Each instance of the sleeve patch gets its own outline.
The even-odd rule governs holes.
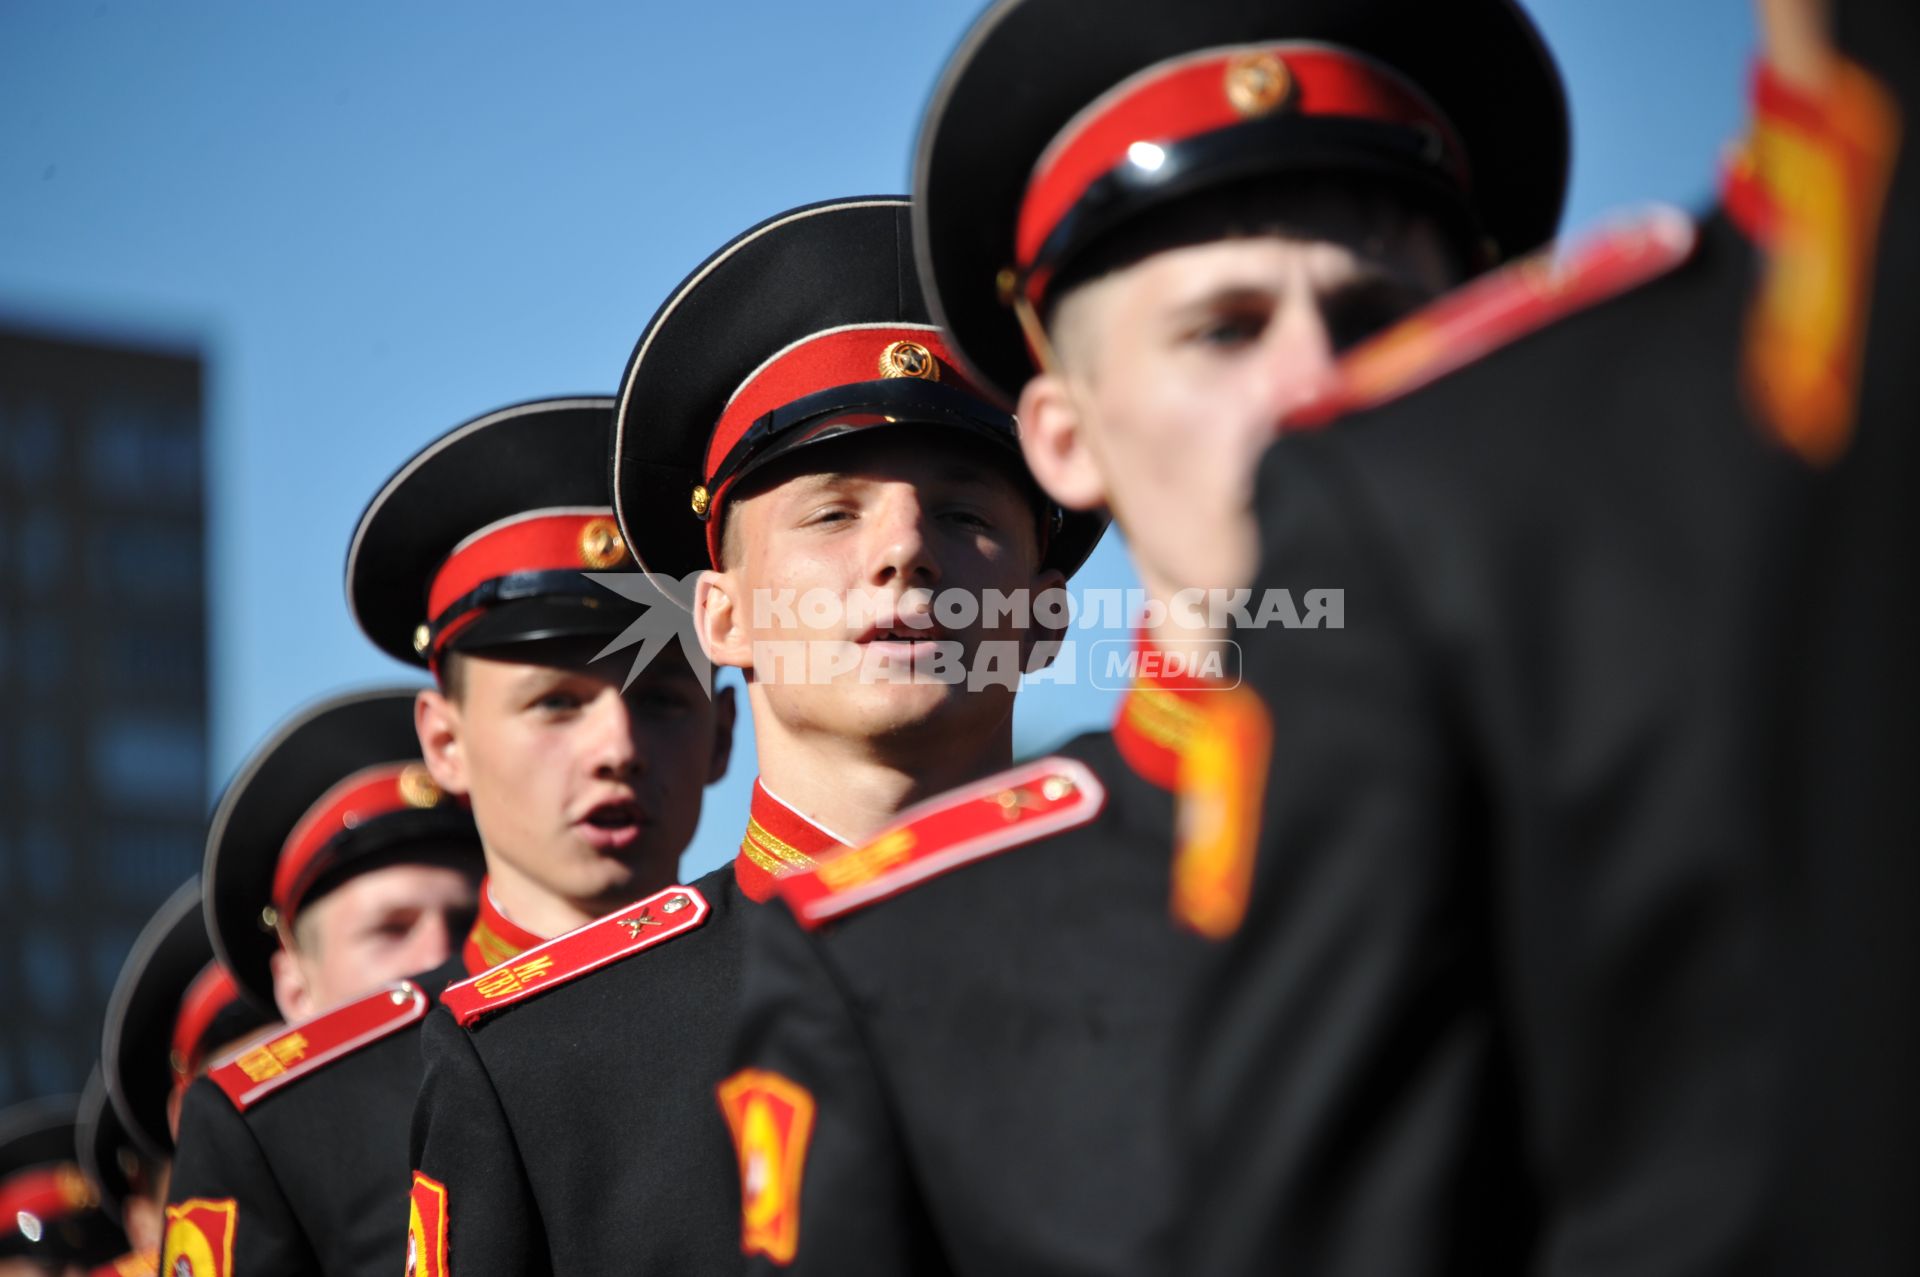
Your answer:
[[[399,981],[313,1018],[256,1039],[213,1065],[208,1074],[242,1113],[265,1096],[423,1018],[429,1006],[425,992],[409,981]]]
[[[791,1264],[797,1251],[802,1178],[816,1111],[815,1099],[805,1087],[777,1073],[747,1068],[726,1079],[718,1088],[719,1101],[735,1142],[741,1179],[743,1255],[765,1254],[775,1264]]]
[[[781,877],[776,888],[807,929],[890,897],[960,866],[1091,822],[1105,806],[1105,788],[1091,770],[1077,760],[1051,756],[939,796],[904,813],[897,824],[872,841],[823,862],[812,870]]]
[[[1675,208],[1659,207],[1635,220],[1600,233],[1557,259],[1551,249],[1513,262],[1457,288],[1411,316],[1355,347],[1334,369],[1320,393],[1289,416],[1282,431],[1320,427],[1348,414],[1390,402],[1439,380],[1532,333],[1667,274],[1690,258],[1698,239],[1694,222]]]
[[[461,1026],[470,1026],[483,1016],[702,926],[711,908],[697,888],[676,885],[529,950],[504,963],[447,988],[440,998]]]
[[[412,1176],[405,1277],[449,1277],[449,1256],[448,1194],[445,1184],[415,1170]]]
[[[1246,912],[1253,882],[1272,735],[1270,716],[1258,695],[1243,686],[1210,699],[1199,729],[1179,760],[1172,912],[1176,922],[1209,939],[1223,940],[1238,930]]]
[[[237,1225],[237,1204],[235,1199],[208,1200],[195,1198],[167,1207],[161,1271],[171,1277],[231,1277],[235,1229]]]

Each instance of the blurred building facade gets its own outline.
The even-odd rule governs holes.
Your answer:
[[[207,711],[204,372],[199,354],[39,332],[0,320],[0,965],[9,975],[0,997],[0,1104],[35,1094],[78,1090],[96,1053],[104,1001],[132,938],[152,909],[199,864],[207,789]]]

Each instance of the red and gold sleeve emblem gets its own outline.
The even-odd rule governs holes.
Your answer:
[[[448,1277],[448,1194],[444,1184],[416,1170],[412,1178],[405,1277]]]
[[[166,1226],[160,1271],[168,1277],[231,1277],[234,1239],[237,1222],[237,1202],[232,1198],[216,1200],[194,1199],[166,1207]]]
[[[742,1178],[743,1254],[765,1254],[774,1264],[791,1264],[797,1250],[801,1185],[808,1145],[813,1129],[816,1105],[808,1089],[776,1073],[746,1068],[724,1081],[718,1088],[719,1100],[735,1143]]]

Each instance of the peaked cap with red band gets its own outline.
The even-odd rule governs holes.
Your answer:
[[[614,442],[614,500],[622,531],[646,569],[679,579],[717,562],[724,504],[741,478],[776,458],[881,424],[973,438],[1003,456],[1019,482],[1030,485],[1013,420],[960,371],[945,336],[931,322],[913,268],[907,201],[900,197],[869,197],[805,206],[784,213],[736,237],[687,278],[655,314],[629,362],[617,403]],[[1104,530],[1104,518],[1060,511],[1034,490],[1047,565],[1072,573]]]
[[[1531,23],[1511,0],[1000,0],[980,19],[947,66],[923,122],[914,166],[914,236],[921,278],[937,320],[951,333],[959,357],[994,393],[1012,398],[1034,369],[1012,300],[1018,294],[1040,312],[1053,279],[1114,230],[1146,213],[1231,184],[1293,176],[1354,176],[1403,194],[1453,234],[1467,260],[1486,265],[1532,250],[1553,235],[1564,197],[1569,153],[1567,108],[1560,77]]]
[[[533,401],[497,410],[460,425],[421,450],[385,483],[362,514],[349,547],[345,576],[349,608],[363,632],[384,652],[407,663],[437,668],[439,655],[449,650],[484,650],[554,638],[613,638],[635,619],[643,607],[591,580],[593,572],[630,572],[634,565],[614,520],[606,481],[612,399],[583,396]]]
[[[173,1139],[168,1116],[169,1098],[175,1084],[174,1053],[203,1058],[220,1046],[260,1028],[270,1019],[266,1011],[240,998],[212,996],[189,997],[215,957],[202,910],[201,881],[197,876],[179,887],[144,926],[123,965],[108,1002],[101,1049],[101,1067],[108,1098],[131,1139],[147,1158],[155,1163],[172,1157]]]
[[[30,1100],[0,1112],[0,1260],[29,1259],[59,1267],[68,1264],[84,1267],[105,1262],[126,1249],[124,1234],[99,1204],[76,1159],[76,1099],[71,1095]]]
[[[221,797],[210,826],[204,865],[206,925],[218,958],[250,999],[265,1009],[273,1006],[270,958],[280,943],[279,926],[354,872],[396,863],[449,864],[481,873],[480,844],[472,816],[465,803],[438,790],[421,760],[413,720],[413,689],[384,688],[337,696],[310,706],[287,720],[249,757]]]

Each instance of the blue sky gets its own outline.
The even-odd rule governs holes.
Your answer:
[[[980,6],[972,0],[738,0],[731,4],[241,4],[174,5],[17,0],[0,7],[0,315],[78,330],[196,343],[209,358],[214,777],[218,783],[279,716],[325,691],[404,677],[351,627],[341,600],[340,571],[352,522],[380,482],[415,449],[461,420],[506,402],[553,393],[612,392],[639,331],[664,293],[718,243],[765,215],[807,200],[904,189],[912,135],[936,71]],[[1722,144],[1737,131],[1752,34],[1745,0],[1539,0],[1529,5],[1564,63],[1576,114],[1576,172],[1568,226],[1647,199],[1705,202]],[[753,767],[744,737],[729,781],[712,791],[687,874],[718,864],[736,846]],[[1035,747],[1110,715],[1109,694],[1054,687],[1024,698],[1021,744]],[[1131,585],[1122,546],[1111,536],[1080,581],[1091,588]]]

